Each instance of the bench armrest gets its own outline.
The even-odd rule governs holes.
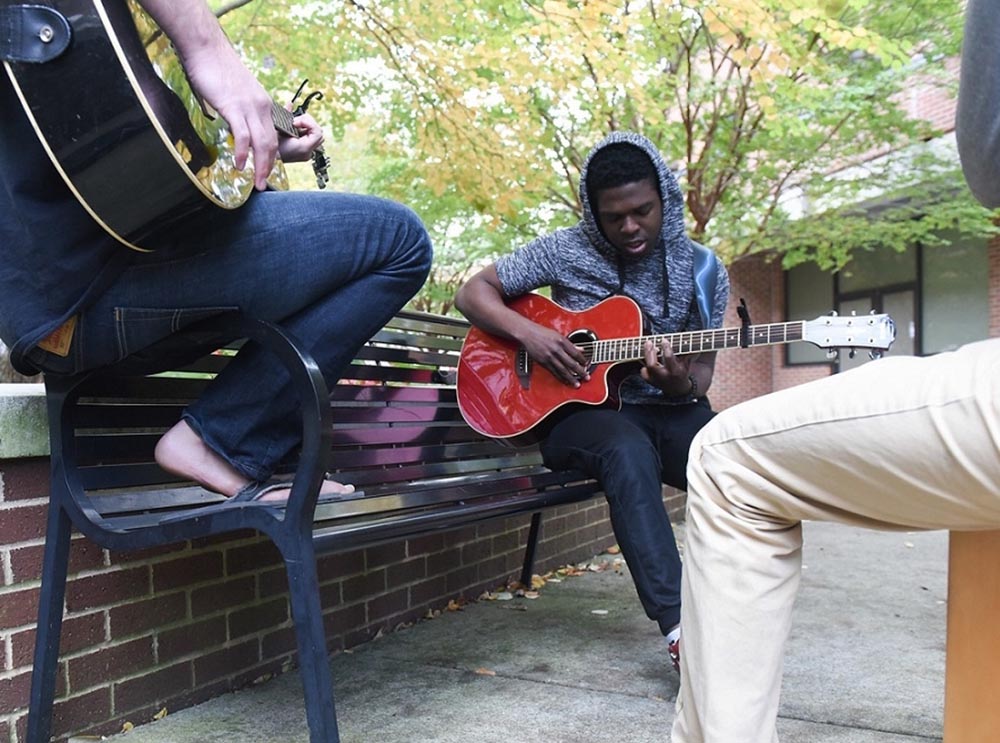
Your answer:
[[[97,542],[110,547],[114,532],[89,502],[79,475],[74,428],[74,412],[80,397],[87,394],[87,383],[100,379],[143,376],[176,368],[181,362],[188,363],[240,338],[251,340],[273,353],[288,370],[299,397],[302,414],[302,441],[301,454],[287,506],[283,509],[263,508],[253,503],[239,504],[248,522],[238,525],[253,528],[272,525],[276,514],[286,522],[286,530],[310,529],[318,493],[325,474],[331,445],[332,427],[328,388],[316,362],[297,339],[275,324],[253,318],[236,311],[228,311],[191,325],[150,347],[113,365],[73,375],[45,375],[53,475],[52,497],[64,507],[79,530]],[[235,511],[226,503],[191,510]],[[183,519],[179,513],[169,521],[179,522]],[[134,548],[131,541],[122,548]]]

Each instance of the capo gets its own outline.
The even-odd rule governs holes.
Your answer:
[[[748,309],[744,298],[740,297],[740,304],[737,308],[737,312],[741,321],[740,348],[748,348],[750,344],[750,331],[751,321]]]

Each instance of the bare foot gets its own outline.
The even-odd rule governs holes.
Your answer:
[[[231,497],[250,481],[208,446],[204,442],[185,421],[180,421],[164,434],[157,443],[155,450],[155,461],[166,471],[194,481],[211,491]]]
[[[324,480],[320,489],[320,495],[343,495],[353,493],[356,488],[351,484],[345,484],[330,480]],[[287,500],[290,494],[291,486],[280,488],[276,488],[257,498],[255,500],[263,502],[283,502]]]
[[[196,482],[206,489],[231,497],[251,481],[242,475],[206,444],[185,421],[180,421],[163,435],[155,447],[155,461],[166,471]],[[327,480],[321,486],[321,494],[348,494],[354,491],[354,486]],[[287,500],[291,486],[270,491],[259,499],[269,502]]]

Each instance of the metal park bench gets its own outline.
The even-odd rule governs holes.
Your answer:
[[[255,529],[271,538],[285,562],[311,741],[339,740],[317,579],[315,554],[345,550],[455,528],[495,517],[533,513],[521,578],[529,584],[542,508],[586,500],[602,493],[596,483],[575,472],[552,472],[543,466],[537,449],[512,449],[475,433],[463,422],[457,407],[454,382],[459,350],[468,326],[464,321],[430,314],[402,312],[362,348],[344,378],[329,392],[313,360],[277,327],[236,314],[221,315],[171,337],[160,347],[112,367],[80,375],[46,378],[51,451],[51,490],[30,702],[28,741],[49,741],[71,533],[74,528],[107,550],[130,552],[238,530]],[[207,353],[229,345],[233,338],[249,339],[274,351],[290,371],[302,400],[303,445],[298,460],[286,469],[295,475],[287,507],[255,502],[234,502],[164,473],[153,461],[154,443],[229,359],[225,353]],[[319,486],[326,471],[357,487],[356,493],[316,505]]]

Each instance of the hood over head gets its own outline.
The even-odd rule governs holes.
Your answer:
[[[686,245],[688,241],[684,216],[684,203],[680,187],[654,144],[647,138],[637,133],[628,131],[616,131],[609,134],[591,150],[586,159],[581,176],[579,191],[583,214],[581,226],[593,246],[605,255],[617,257],[617,251],[600,230],[586,187],[590,163],[598,152],[610,145],[620,143],[630,144],[641,150],[650,158],[658,175],[662,206],[662,226],[656,250],[669,245]]]

